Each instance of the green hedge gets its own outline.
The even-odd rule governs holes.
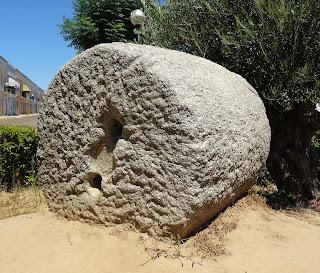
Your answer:
[[[35,128],[24,126],[0,126],[0,188],[10,190],[18,186],[34,185],[37,181],[36,176],[35,160],[38,142],[37,130]]]

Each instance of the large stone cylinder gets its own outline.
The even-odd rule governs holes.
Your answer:
[[[129,223],[142,231],[160,235],[173,234],[182,238],[191,234],[242,195],[255,183],[260,170],[265,164],[268,155],[270,142],[270,129],[264,106],[256,91],[240,76],[210,61],[184,53],[150,46],[118,43],[98,45],[82,53],[65,65],[52,82],[43,103],[39,119],[39,132],[40,140],[38,152],[39,176],[51,210],[72,219],[84,219],[98,223]]]

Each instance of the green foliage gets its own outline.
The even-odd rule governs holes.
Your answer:
[[[319,18],[320,10],[320,0],[244,0],[240,1],[226,0],[169,0],[166,5],[162,6],[151,0],[145,0],[144,5],[148,18],[145,33],[145,41],[150,44],[183,51],[212,60],[245,77],[258,91],[267,104],[280,111],[292,110],[299,103],[311,105],[313,110],[316,103],[320,101],[320,22]]]
[[[261,172],[258,179],[258,184],[264,188],[264,190],[262,193],[266,198],[268,204],[272,207],[276,209],[283,209],[291,207],[293,207],[295,203],[295,195],[287,189],[282,189],[278,190],[276,187],[276,183],[273,180],[268,170],[266,168],[261,171]]]
[[[251,83],[258,92],[265,104],[272,131],[271,149],[268,164],[270,176],[277,183],[280,198],[285,199],[285,203],[291,202],[291,195],[286,192],[289,184],[293,193],[302,198],[316,198],[320,191],[320,178],[316,181],[316,170],[313,166],[317,164],[320,168],[320,163],[313,164],[307,164],[308,160],[317,160],[312,151],[311,140],[316,131],[320,129],[320,115],[315,109],[316,104],[320,102],[320,1],[314,0],[168,0],[164,6],[153,0],[142,0],[147,17],[147,23],[144,30],[144,42],[150,44],[182,51],[212,60],[241,75]],[[319,134],[312,139],[320,152]],[[265,177],[264,183],[268,183],[269,178]]]
[[[259,184],[264,187],[268,188],[275,184],[274,181],[273,181],[271,176],[267,169],[268,168],[263,168],[265,169],[262,169],[258,178],[258,184]]]
[[[313,140],[314,145],[317,149],[319,152],[320,154],[320,131],[318,131],[314,137]]]
[[[293,207],[295,203],[295,195],[291,192],[284,189],[281,189],[281,190],[272,194],[266,195],[267,201],[268,204],[277,209],[283,209]]]
[[[8,190],[21,185],[30,185],[34,186],[37,185],[35,162],[38,140],[37,132],[35,128],[24,126],[0,126],[0,186]]]
[[[135,37],[133,31],[133,27],[130,21],[130,14],[132,10],[139,8],[141,4],[139,0],[74,0],[74,16],[71,18],[64,18],[61,27],[61,33],[66,41],[70,41],[70,45],[81,51],[101,43],[133,41]]]
[[[31,188],[37,189],[39,187],[37,173],[35,162],[34,158],[32,158],[31,166],[31,170],[29,171],[29,175],[26,176],[26,183],[27,185],[33,187]]]

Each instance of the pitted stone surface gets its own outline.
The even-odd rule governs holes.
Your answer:
[[[129,223],[143,231],[159,234],[173,234],[186,237],[242,195],[255,183],[260,169],[264,165],[269,152],[270,130],[264,107],[255,90],[241,77],[210,61],[184,53],[148,46],[114,43],[99,45],[80,54],[63,68],[54,79],[44,100],[39,119],[39,134],[40,140],[38,152],[39,174],[50,209],[72,219],[81,219],[101,223]]]

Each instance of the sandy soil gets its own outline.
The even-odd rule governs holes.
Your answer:
[[[226,254],[209,258],[204,258],[210,249],[202,253],[196,252],[197,244],[201,243],[201,238],[206,238],[206,241],[218,234],[217,230],[209,227],[201,233],[206,235],[192,238],[182,245],[156,241],[146,235],[126,230],[122,226],[110,227],[95,226],[83,223],[70,221],[62,219],[47,211],[0,220],[0,273],[7,273],[83,273],[136,273],[164,273],[179,272],[246,273],[272,272],[291,273],[320,273],[320,214],[309,211],[302,212],[290,215],[286,212],[274,211],[268,208],[254,204],[250,206],[239,205],[232,209],[228,210],[220,220],[225,224],[228,220],[233,219],[231,225],[224,225],[224,228],[232,226],[224,238]]]
[[[0,116],[0,125],[26,125],[34,127],[37,127],[38,114],[32,114],[28,115],[10,116]]]

